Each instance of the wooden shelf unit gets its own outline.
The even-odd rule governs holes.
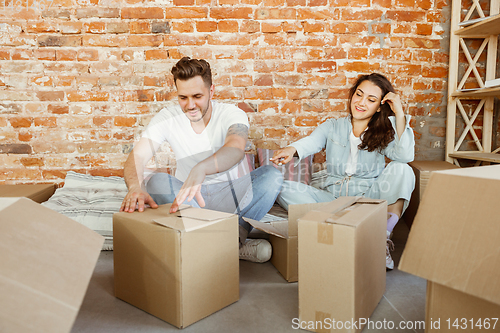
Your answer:
[[[498,43],[498,37],[500,33],[500,0],[490,0],[489,16],[485,15],[478,0],[471,0],[469,9],[462,6],[465,0],[452,0],[452,6],[450,36],[450,51],[448,89],[447,123],[446,130],[446,160],[459,166],[459,159],[475,160],[477,165],[484,162],[500,163],[500,154],[492,151],[492,136],[497,127],[493,122],[494,104],[495,97],[500,97],[500,87],[484,88],[484,81],[496,79]],[[469,132],[476,145],[477,150],[469,151],[458,151]],[[465,39],[483,39],[482,43],[475,55],[471,55],[466,43]],[[460,28],[461,16],[463,10],[467,11],[463,22],[467,22],[476,10],[482,20]],[[480,102],[474,112],[467,112],[461,100],[476,100]],[[477,66],[482,53],[486,53],[486,72],[483,80]],[[461,49],[465,55],[468,67],[460,78],[459,76],[460,64],[459,56]],[[462,91],[468,78],[473,77],[477,80],[478,89]],[[462,133],[457,133],[456,123],[457,115],[461,116],[466,125]],[[482,139],[478,138],[474,128],[482,128]],[[476,121],[479,115],[482,115],[482,126]]]
[[[478,89],[478,90],[462,92],[463,91],[458,91],[452,94],[452,97],[457,97],[465,99],[472,99],[486,97],[491,97],[500,96],[500,85],[499,87],[485,88]]]
[[[496,163],[500,163],[500,154],[494,153],[469,152],[460,151],[449,155],[452,157],[458,159],[465,159],[478,161],[485,162]]]
[[[470,37],[477,36],[481,36],[496,35],[500,34],[500,15],[490,16],[484,20],[470,26],[458,29],[455,33],[458,36],[464,37],[466,36]]]

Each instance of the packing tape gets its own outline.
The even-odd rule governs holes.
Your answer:
[[[333,245],[333,231],[334,225],[329,223],[319,223],[317,224],[318,228],[317,242],[323,244],[329,245]]]
[[[326,323],[332,318],[331,314],[319,311],[315,311],[315,323],[317,323],[321,322],[323,325],[317,326],[315,332],[322,333],[330,333],[331,331],[331,329],[326,329],[322,327],[325,323]]]

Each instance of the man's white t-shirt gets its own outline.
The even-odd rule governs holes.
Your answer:
[[[356,137],[352,131],[349,138],[350,146],[350,153],[347,161],[346,168],[345,170],[347,175],[350,176],[356,173],[356,169],[358,157],[359,147],[358,149],[359,143],[360,145],[362,141],[361,137]]]
[[[223,146],[229,127],[235,124],[242,124],[249,127],[248,119],[244,111],[233,105],[211,101],[212,105],[212,113],[211,118],[207,126],[202,133],[196,134],[191,126],[190,121],[184,113],[179,105],[167,107],[161,110],[151,121],[142,135],[142,136],[160,144],[165,141],[169,143],[176,157],[177,163],[176,178],[184,182],[188,176],[192,168],[201,161],[212,155]],[[204,183],[214,183],[228,180],[228,172],[230,178],[234,179],[238,178],[238,170],[237,165],[226,172],[207,176]]]

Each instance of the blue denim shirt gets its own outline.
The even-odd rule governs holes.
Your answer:
[[[349,137],[352,131],[352,125],[350,117],[346,117],[328,120],[316,128],[312,134],[290,145],[296,149],[300,159],[315,153],[326,147],[327,178],[323,188],[332,192],[335,196],[348,195],[363,195],[371,186],[373,182],[382,172],[385,167],[385,156],[393,161],[405,163],[413,161],[414,157],[414,134],[409,124],[411,116],[407,115],[405,129],[400,138],[395,134],[395,138],[381,153],[377,151],[369,152],[365,150],[359,150],[356,171],[350,178],[346,173],[346,167],[350,151]],[[396,121],[395,116],[389,118],[396,133]]]

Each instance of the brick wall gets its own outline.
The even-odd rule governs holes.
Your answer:
[[[347,89],[359,73],[379,72],[386,74],[401,93],[408,112],[414,117],[412,122],[417,140],[416,154],[419,159],[444,159],[445,118],[448,57],[449,5],[445,0],[217,0],[167,0],[149,1],[127,0],[53,0],[50,8],[39,0],[22,0],[0,0],[0,61],[0,182],[20,183],[43,182],[61,182],[68,170],[98,175],[122,175],[122,166],[135,140],[154,114],[164,106],[176,100],[170,73],[171,66],[183,56],[208,59],[215,74],[216,98],[240,106],[250,117],[252,146],[274,148],[285,145],[308,134],[325,119],[346,115]],[[169,168],[175,167],[175,161],[167,146],[158,157],[158,163]],[[315,162],[322,162],[319,154]]]

